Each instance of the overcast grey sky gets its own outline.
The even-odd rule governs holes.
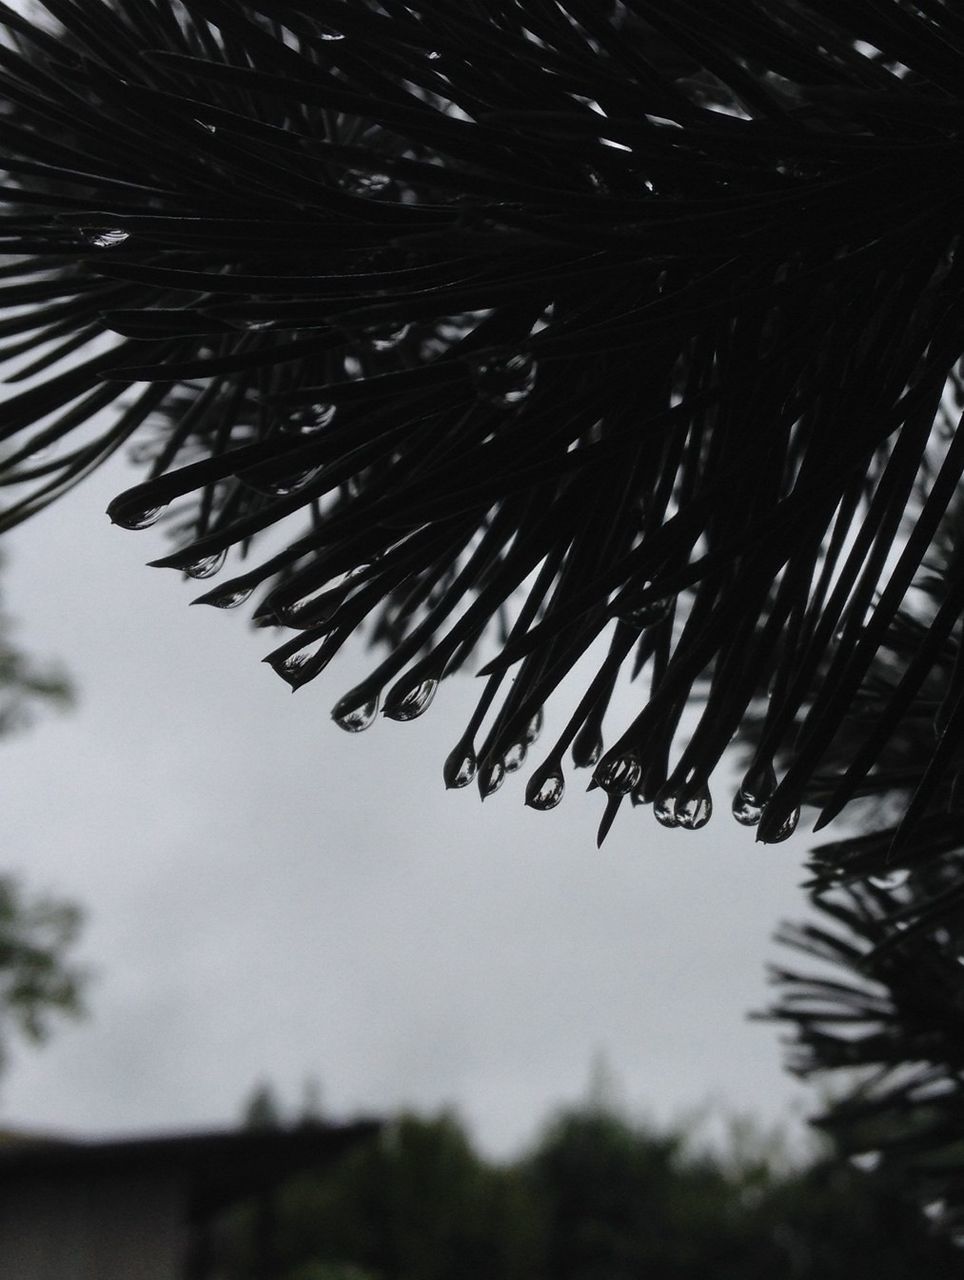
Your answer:
[[[593,841],[602,806],[575,775],[561,808],[543,816],[524,809],[518,775],[482,807],[475,792],[445,793],[440,769],[477,693],[470,676],[446,681],[427,716],[406,726],[381,719],[365,734],[350,737],[330,722],[329,707],[363,672],[367,658],[357,647],[296,696],[258,659],[278,641],[250,629],[241,614],[185,606],[204,587],[144,565],[167,546],[159,529],[134,534],[110,527],[103,508],[133,478],[116,464],[6,542],[9,564],[1,584],[22,645],[64,659],[80,687],[81,706],[3,745],[4,865],[86,906],[85,960],[97,970],[87,1023],[62,1029],[39,1054],[20,1050],[0,1089],[3,1122],[90,1135],[229,1123],[256,1082],[269,1078],[292,1104],[313,1075],[332,1114],[457,1104],[489,1152],[517,1150],[550,1107],[583,1094],[593,1054],[605,1052],[631,1107],[665,1122],[709,1100],[777,1121],[814,1096],[782,1074],[777,1030],[745,1021],[746,1011],[767,1002],[764,962],[778,953],[768,939],[779,918],[802,915],[801,866],[808,837],[763,849],[728,816],[732,779],[717,780],[715,820],[701,833],[666,832],[643,810],[621,815],[601,853]]]

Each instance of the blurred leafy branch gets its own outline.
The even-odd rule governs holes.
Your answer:
[[[29,895],[16,878],[4,874],[0,879],[0,1071],[7,1063],[9,1042],[17,1033],[32,1042],[41,1043],[49,1036],[53,1021],[64,1015],[77,1016],[83,1012],[82,992],[86,981],[86,973],[67,958],[77,940],[82,922],[82,913],[77,906],[46,895]]]
[[[87,974],[69,959],[83,923],[79,906],[48,895],[30,894],[17,876],[0,873],[0,1072],[7,1065],[10,1042],[16,1034],[38,1044],[48,1037],[53,1022],[62,1015],[76,1016],[83,1012],[82,994]],[[43,707],[66,709],[72,705],[75,697],[71,682],[60,666],[40,663],[13,642],[14,623],[5,611],[0,611],[0,738],[31,726]]]
[[[41,663],[14,643],[13,635],[15,624],[11,617],[0,607],[0,738],[32,725],[40,709],[45,706],[63,710],[70,708],[75,701],[75,691],[67,675],[58,664]],[[3,560],[0,556],[0,574],[3,570]]]

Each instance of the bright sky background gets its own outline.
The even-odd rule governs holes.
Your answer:
[[[109,498],[135,479],[117,463],[5,542],[9,564],[0,582],[20,643],[36,654],[62,657],[79,686],[81,707],[1,746],[6,868],[87,907],[83,957],[96,970],[87,1022],[63,1028],[42,1052],[19,1051],[0,1087],[0,1120],[8,1124],[90,1136],[232,1123],[255,1084],[268,1079],[295,1109],[307,1076],[320,1081],[324,1108],[332,1115],[456,1104],[488,1152],[517,1151],[553,1105],[582,1097],[594,1055],[605,1054],[632,1110],[668,1122],[708,1102],[800,1128],[799,1112],[817,1098],[782,1073],[777,1029],[745,1021],[747,1011],[766,1004],[765,962],[779,957],[769,937],[779,920],[804,914],[799,884],[807,835],[764,849],[729,817],[733,779],[716,780],[717,817],[701,833],[664,832],[646,809],[622,813],[601,853],[593,841],[602,805],[575,774],[561,808],[543,815],[524,809],[519,774],[482,807],[475,791],[445,793],[440,770],[479,690],[470,676],[446,682],[425,718],[403,726],[383,720],[354,738],[332,724],[328,708],[363,673],[368,656],[357,646],[296,696],[258,659],[280,640],[248,627],[242,614],[185,606],[204,586],[143,565],[167,547],[161,530],[132,533],[112,528],[103,512]]]

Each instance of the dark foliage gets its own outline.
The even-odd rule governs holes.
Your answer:
[[[2,354],[23,386],[2,405],[7,528],[51,502],[134,436],[150,477],[111,504],[115,521],[138,529],[165,511],[179,547],[156,562],[202,578],[217,572],[231,548],[261,555],[200,598],[227,607],[258,593],[255,620],[295,630],[267,659],[296,688],[315,677],[362,624],[389,653],[334,709],[343,728],[424,712],[441,678],[463,666],[489,633],[498,645],[477,710],[445,765],[446,783],[492,792],[533,746],[545,703],[587,650],[600,654],[584,694],[529,779],[527,803],[548,809],[560,800],[567,752],[609,796],[601,836],[625,799],[653,804],[661,823],[696,828],[710,819],[709,776],[756,698],[770,696],[758,753],[734,809],[767,842],[790,834],[803,793],[862,684],[932,541],[964,468],[964,438],[946,395],[964,346],[964,298],[958,247],[964,20],[946,0],[624,0],[431,0],[142,0],[45,0],[46,22],[0,8],[9,36],[0,53],[4,166]],[[638,716],[614,725],[608,702],[624,668],[642,681]],[[696,733],[679,749],[679,717],[697,683],[706,697]],[[771,762],[792,746],[779,786]]]
[[[693,1154],[682,1132],[659,1133],[610,1109],[578,1106],[554,1118],[525,1156],[501,1166],[480,1157],[456,1118],[401,1116],[371,1147],[356,1151],[326,1176],[301,1178],[284,1189],[277,1204],[274,1239],[278,1280],[596,1280],[740,1280],[783,1275],[801,1280],[902,1280],[911,1272],[942,1280],[959,1275],[960,1255],[947,1241],[935,1237],[922,1215],[899,1199],[887,1178],[820,1160],[797,1169],[778,1169],[757,1151],[728,1148],[722,1156]],[[219,1273],[227,1280],[253,1280],[257,1213],[247,1205],[223,1219],[212,1243]]]
[[[43,895],[29,896],[13,876],[0,875],[0,1071],[7,1065],[10,1041],[16,1034],[36,1044],[47,1039],[53,1021],[63,1015],[78,1016],[83,1010],[82,994],[88,977],[69,955],[77,940],[82,920],[81,912],[75,905]]]
[[[868,880],[818,894],[814,900],[824,919],[796,927],[784,926],[778,938],[818,963],[807,970],[775,969],[773,976],[782,988],[780,1003],[768,1016],[788,1023],[795,1031],[788,1066],[802,1076],[833,1073],[845,1082],[836,1081],[836,1099],[816,1122],[833,1135],[840,1149],[899,1174],[902,1185],[913,1192],[947,1233],[964,1243],[964,992],[961,979],[964,939],[959,913],[938,921],[922,905],[928,898],[917,875],[888,884]],[[948,879],[961,876],[961,857],[943,864]]]
[[[853,777],[861,777],[858,815],[863,831],[812,850],[813,900],[819,917],[803,925],[783,927],[777,938],[815,962],[803,972],[792,966],[773,970],[781,995],[770,1015],[793,1029],[789,1068],[802,1076],[831,1075],[837,1098],[820,1119],[842,1149],[898,1167],[902,1178],[948,1230],[964,1239],[964,971],[964,827],[964,800],[959,779],[963,761],[949,713],[961,681],[960,634],[956,605],[964,514],[958,506],[943,525],[915,594],[914,612],[899,614],[827,759],[827,777],[815,779],[809,798],[823,806],[821,825],[832,818]]]
[[[28,727],[34,722],[40,707],[56,707],[64,709],[70,706],[74,698],[72,685],[63,670],[57,665],[39,662],[14,642],[15,622],[8,614],[0,610],[0,737]],[[0,570],[3,563],[0,557]]]

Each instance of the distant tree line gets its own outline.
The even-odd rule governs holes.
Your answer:
[[[592,1099],[557,1113],[525,1153],[506,1163],[481,1156],[460,1120],[450,1111],[428,1118],[408,1113],[397,1116],[377,1139],[322,1175],[302,1175],[282,1189],[276,1207],[274,1247],[278,1268],[270,1280],[638,1280],[774,1280],[904,1280],[912,1271],[933,1280],[960,1275],[960,1255],[944,1236],[936,1236],[926,1217],[905,1202],[889,1177],[823,1156],[795,1165],[765,1142],[735,1128],[726,1150],[698,1151],[684,1128],[661,1130],[626,1116],[613,1104]],[[221,1221],[215,1242],[218,1280],[263,1280],[256,1247],[257,1208],[242,1205]],[[278,1120],[278,1112],[263,1093],[248,1115],[260,1125]]]

